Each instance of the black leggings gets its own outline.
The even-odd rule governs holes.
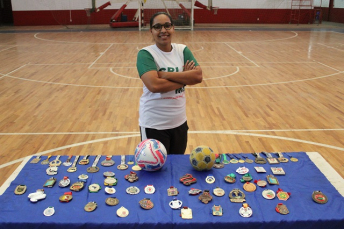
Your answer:
[[[153,129],[140,127],[141,138],[141,142],[142,141],[146,139],[155,139],[161,142],[165,147],[167,151],[167,154],[184,154],[186,149],[187,143],[187,137],[188,129],[187,121],[180,126],[172,129],[160,130]],[[144,131],[146,133],[141,133]]]

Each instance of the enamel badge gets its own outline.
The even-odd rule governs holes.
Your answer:
[[[97,203],[95,202],[90,202],[86,204],[84,208],[85,211],[90,212],[94,211],[97,207]]]
[[[328,202],[328,200],[327,196],[320,191],[314,191],[312,194],[312,198],[315,202],[320,204],[324,204]]]
[[[152,209],[154,206],[153,202],[148,198],[145,198],[141,200],[140,199],[139,203],[142,208],[148,210]]]
[[[61,202],[67,202],[71,201],[73,197],[72,196],[72,192],[68,192],[64,193],[61,197],[60,195],[59,200]]]
[[[180,209],[182,206],[182,201],[181,201],[176,198],[173,199],[173,200],[169,202],[169,206],[173,209]]]
[[[199,196],[199,201],[200,199],[202,203],[206,204],[212,200],[212,196],[210,194],[209,190],[204,190],[202,194]]]
[[[212,208],[212,214],[215,216],[222,216],[223,212],[222,214],[222,209],[221,205],[214,205]]]
[[[239,214],[243,217],[251,217],[253,213],[252,209],[251,209],[247,203],[242,204],[244,205],[239,209]]]
[[[45,209],[43,213],[45,216],[52,216],[55,212],[55,211],[54,207],[49,207]]]
[[[14,193],[17,195],[21,195],[24,194],[27,188],[26,185],[18,185],[15,189]]]
[[[285,207],[287,206],[281,203],[278,203],[275,209],[276,211],[277,212],[283,215],[285,215],[289,213],[289,211],[287,207]]]
[[[112,206],[116,206],[119,202],[120,201],[116,198],[115,198],[110,197],[105,200],[105,201],[107,205]]]

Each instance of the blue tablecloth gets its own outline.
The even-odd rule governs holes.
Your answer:
[[[257,164],[244,164],[248,168],[254,180],[266,180],[266,176],[271,173],[271,167],[282,167],[286,171],[286,176],[277,176],[281,185],[266,185],[276,192],[278,188],[291,193],[291,197],[285,202],[277,199],[267,200],[262,197],[262,192],[265,188],[258,187],[255,192],[250,193],[243,190],[243,184],[239,181],[242,175],[237,174],[237,181],[233,184],[226,183],[224,177],[230,173],[235,173],[236,169],[243,164],[230,164],[221,169],[213,169],[207,172],[197,172],[191,167],[188,155],[169,155],[166,163],[160,171],[154,172],[138,171],[139,181],[130,184],[123,176],[130,173],[131,165],[128,170],[121,171],[116,168],[120,161],[120,156],[112,156],[117,165],[110,167],[104,167],[99,164],[106,156],[102,156],[98,165],[100,171],[96,173],[87,173],[86,169],[93,163],[95,156],[90,156],[90,165],[78,165],[76,173],[67,173],[67,168],[61,165],[56,176],[57,182],[65,176],[69,177],[72,183],[78,181],[78,176],[83,173],[89,176],[85,188],[79,192],[73,192],[73,200],[68,203],[59,203],[59,198],[64,192],[68,192],[70,188],[60,188],[57,183],[51,188],[44,188],[47,198],[36,203],[31,203],[27,196],[38,189],[42,189],[45,182],[50,176],[45,173],[47,165],[27,163],[15,180],[0,198],[0,228],[40,228],[44,229],[65,228],[105,228],[145,228],[149,229],[158,228],[195,228],[199,229],[224,228],[298,228],[327,228],[344,228],[344,199],[319,170],[309,158],[306,153],[289,153],[300,160],[296,163],[290,162],[277,165],[261,164],[268,173],[257,173],[254,168]],[[193,219],[185,220],[180,217],[180,210],[172,210],[168,204],[173,198],[167,195],[167,189],[171,186],[177,187],[179,191],[178,199],[183,201],[183,205],[193,209]],[[242,204],[230,202],[228,195],[235,187],[245,192],[247,202],[254,212],[251,218],[242,218],[238,212]],[[114,171],[118,180],[115,194],[111,195],[105,193],[103,171]],[[191,187],[210,191],[214,199],[208,204],[204,204],[195,196],[187,194]],[[327,204],[316,204],[312,199],[312,194],[314,190],[321,190],[329,199]],[[179,182],[179,178],[187,173],[192,173],[197,179],[197,183],[186,186]],[[144,198],[150,198],[154,204],[153,209],[149,210],[142,209],[138,202]],[[275,208],[278,203],[284,203],[290,211],[289,215],[282,215],[276,212]],[[213,216],[211,209],[214,204],[223,206],[223,216]],[[125,218],[121,218],[116,215],[116,211],[121,205],[129,210],[129,215]],[[94,201],[99,205],[94,212],[85,212],[84,207],[89,201]],[[24,195],[14,195],[15,187],[20,184],[25,184],[28,188]],[[99,183],[103,188],[97,193],[90,193],[86,187],[93,183]],[[105,199],[112,196],[119,198],[119,204],[115,206],[106,206]],[[141,191],[136,195],[130,195],[126,193],[126,188],[133,185],[139,187]],[[221,187],[227,193],[221,197],[213,196],[212,191],[215,187]],[[47,217],[43,215],[43,210],[52,205],[56,211],[53,216]],[[145,185],[154,185],[156,192],[151,195],[144,193]],[[204,179],[211,174],[217,179],[214,184],[207,184]],[[61,156],[60,160],[65,162],[68,156]],[[251,154],[246,154],[249,158],[254,159]],[[129,155],[125,160],[129,162]]]

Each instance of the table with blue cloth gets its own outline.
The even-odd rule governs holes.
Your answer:
[[[274,165],[267,164],[259,165],[255,163],[249,164],[227,164],[224,168],[201,172],[194,170],[190,164],[189,155],[168,155],[166,163],[161,170],[153,172],[143,171],[137,171],[139,180],[133,183],[129,182],[123,177],[130,173],[132,165],[126,170],[117,170],[121,160],[120,156],[113,156],[116,165],[109,167],[104,167],[99,163],[106,159],[106,155],[101,157],[97,166],[101,169],[96,173],[87,173],[87,168],[91,166],[96,156],[89,156],[90,163],[86,165],[77,165],[77,171],[73,173],[67,173],[67,167],[61,165],[58,170],[58,174],[53,176],[58,180],[52,188],[44,188],[43,184],[52,176],[46,174],[47,165],[41,165],[41,161],[48,157],[44,156],[38,164],[26,163],[18,175],[0,198],[0,229],[12,228],[39,229],[70,228],[104,229],[122,228],[129,229],[134,228],[147,229],[162,228],[166,229],[173,228],[215,229],[222,228],[280,228],[291,228],[334,229],[344,228],[344,199],[313,162],[305,152],[289,153],[300,161],[296,162],[291,162]],[[253,192],[248,192],[243,189],[242,176],[235,172],[241,165],[247,167],[254,180],[266,180],[266,176],[272,174],[271,167],[282,167],[287,175],[277,176],[280,185],[273,185],[267,184],[266,188],[259,187]],[[71,184],[77,182],[80,174],[85,174],[89,176],[84,188],[78,192],[73,191],[73,198],[69,203],[60,202],[59,197],[70,191],[69,187],[63,188],[59,187],[58,183],[65,175],[70,178]],[[229,200],[229,193],[236,188],[244,192],[246,201],[253,211],[252,217],[242,218],[239,213],[242,203],[234,203]],[[109,195],[105,191],[103,172],[114,171],[118,182],[115,188],[117,193]],[[170,208],[169,203],[174,197],[182,201],[182,205],[192,209],[192,219],[181,219],[181,211]],[[263,198],[262,191],[266,189],[271,189],[276,192],[279,188],[291,194],[289,199],[285,201],[275,198],[271,200]],[[199,195],[189,195],[190,188],[209,190],[213,198],[207,205],[198,200]],[[46,198],[35,203],[30,202],[28,195],[43,188],[46,193]],[[319,204],[312,200],[312,193],[319,190],[328,197],[328,202],[324,204]],[[197,178],[197,182],[189,186],[183,185],[178,179],[188,173]],[[140,207],[139,201],[145,198],[150,198],[154,205],[153,209],[147,210]],[[275,207],[280,203],[286,204],[290,214],[283,215],[276,212]],[[211,208],[215,205],[221,205],[223,212],[223,216],[213,216]],[[116,211],[122,206],[129,210],[129,216],[122,218],[116,215]],[[17,185],[27,185],[27,191],[22,195],[15,195],[14,191]],[[83,209],[87,203],[93,201],[99,206],[92,212],[87,212]],[[126,188],[135,185],[141,190],[137,195],[126,194]],[[232,184],[225,181],[223,177],[234,172],[238,181]],[[98,193],[89,193],[88,186],[95,183],[99,184],[102,188]],[[119,204],[115,206],[109,206],[104,201],[109,197],[115,197],[119,199]],[[225,189],[225,196],[219,197],[214,195],[212,190],[217,187]],[[168,196],[167,189],[172,186],[178,188],[179,194],[175,196]],[[145,194],[144,187],[148,185],[153,185],[156,190],[154,194]],[[55,214],[48,217],[42,213],[47,207],[54,207]],[[208,175],[213,175],[216,179],[214,183],[210,184],[205,181]],[[263,166],[267,173],[257,173],[254,166]],[[67,161],[67,156],[60,156],[61,162]],[[126,162],[133,160],[133,156],[126,156]],[[250,154],[244,154],[249,158],[254,160],[254,156]],[[54,155],[50,160],[56,159]]]

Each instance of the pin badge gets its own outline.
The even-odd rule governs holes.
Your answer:
[[[107,194],[112,194],[116,193],[116,189],[112,187],[107,187],[106,186],[105,191]]]
[[[55,212],[55,211],[54,207],[49,207],[47,208],[43,211],[43,214],[46,216],[52,216]]]
[[[43,187],[49,187],[49,188],[53,187],[56,182],[56,178],[52,177],[50,178],[44,183]]]
[[[224,196],[225,195],[225,191],[221,188],[217,187],[214,189],[213,190],[214,195],[219,196]]]
[[[242,175],[248,173],[249,171],[249,169],[245,167],[239,167],[236,171],[237,173]]]
[[[43,189],[37,189],[35,193],[31,193],[28,195],[28,199],[29,198],[31,202],[37,202],[39,200],[44,199],[46,198],[46,194],[45,194]]]
[[[107,177],[104,181],[104,185],[108,186],[112,186],[117,185],[118,180],[116,179],[118,178],[112,177]]]
[[[197,195],[202,192],[202,190],[193,188],[192,187],[189,191],[189,194],[192,195]]]
[[[315,202],[320,204],[324,204],[328,202],[328,200],[327,196],[320,191],[314,191],[312,194],[312,198]]]
[[[277,195],[277,196],[279,200],[283,200],[285,201],[289,199],[290,195],[290,193],[288,192],[286,192],[279,188],[276,195]]]
[[[236,181],[236,175],[234,173],[230,173],[232,174],[229,174],[224,178],[226,182],[231,183],[235,183]]]
[[[101,188],[102,187],[98,184],[92,184],[88,186],[88,189],[90,193],[94,193],[99,192],[99,191]]]
[[[181,183],[182,182],[184,185],[188,186],[192,184],[197,182],[197,179],[195,178],[190,174],[186,174],[179,179]]]
[[[131,170],[130,174],[125,175],[125,177],[124,178],[130,182],[131,183],[132,183],[138,180],[139,179],[136,173],[132,171]]]
[[[72,197],[72,192],[67,192],[65,193],[61,196],[59,198],[60,202],[68,202],[72,200],[73,196]]]
[[[155,187],[152,185],[147,185],[146,187],[145,185],[144,192],[147,194],[153,194],[155,191]]]
[[[65,175],[63,179],[59,181],[59,187],[63,187],[61,188],[66,187],[69,185],[70,185],[70,179],[66,176]]]
[[[279,185],[279,182],[277,178],[272,175],[268,175],[267,178],[268,183],[271,184]]]
[[[141,190],[137,187],[135,186],[131,186],[127,188],[126,191],[128,194],[134,195],[139,193],[140,191]]]
[[[178,192],[177,188],[176,188],[172,186],[171,187],[167,189],[168,195],[169,196],[174,196],[178,195],[179,192]]]
[[[71,185],[70,190],[74,191],[78,191],[82,190],[84,186],[84,182],[80,181],[76,182],[75,183]]]
[[[241,203],[246,201],[245,199],[245,195],[241,190],[237,189],[233,189],[229,194],[230,201],[236,203]]]
[[[212,175],[210,175],[206,177],[205,181],[209,184],[211,184],[215,182],[215,177]]]

